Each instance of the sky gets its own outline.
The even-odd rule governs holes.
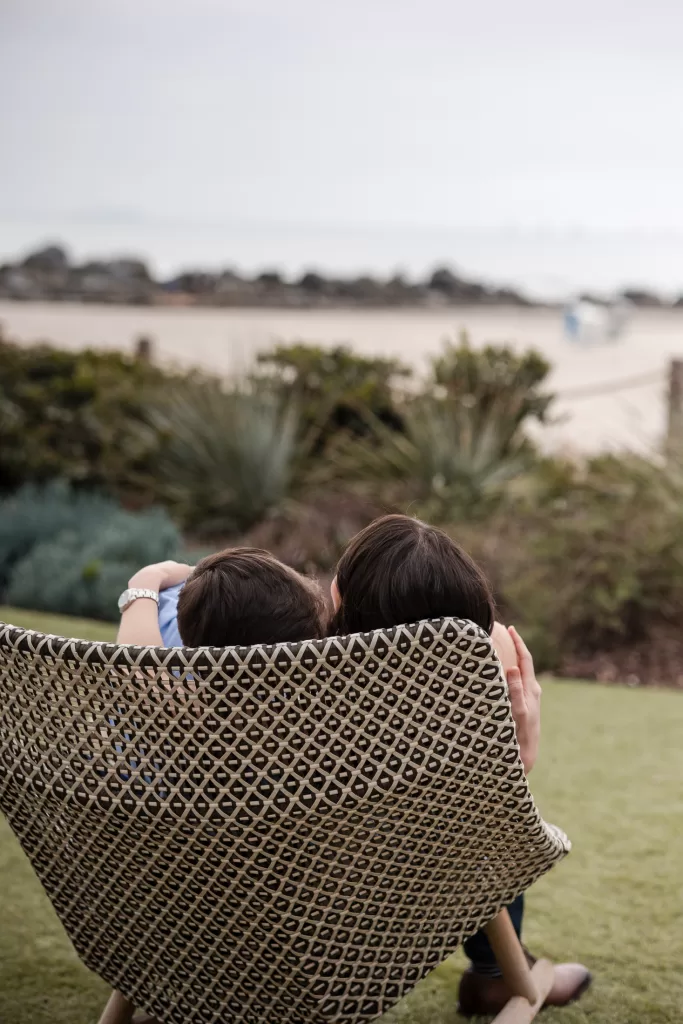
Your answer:
[[[395,259],[417,265],[450,253],[457,237],[501,232],[523,237],[592,234],[613,237],[667,236],[683,253],[683,133],[681,127],[683,6],[671,0],[476,0],[348,0],[335,4],[312,0],[0,0],[0,259],[57,234],[84,255],[114,248],[141,249],[164,267],[182,259],[233,262],[304,262],[304,248],[324,262],[343,250],[347,263],[375,265]]]

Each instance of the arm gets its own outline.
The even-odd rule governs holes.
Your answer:
[[[117,643],[141,646],[164,646],[159,627],[157,602],[151,598],[137,598],[122,614],[117,639]],[[131,577],[128,586],[132,588],[147,589],[157,592],[184,581],[192,570],[191,566],[170,561],[150,565],[140,570]]]

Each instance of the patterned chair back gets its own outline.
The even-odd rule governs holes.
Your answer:
[[[0,624],[0,809],[4,812],[84,963],[163,1024],[264,1024],[358,1024],[384,1012],[470,935],[565,855],[570,846],[563,833],[542,821],[526,784],[501,668],[487,634],[470,622],[447,619],[325,640],[263,647],[178,649],[138,648],[57,638]]]

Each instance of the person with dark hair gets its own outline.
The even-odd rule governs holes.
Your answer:
[[[389,515],[375,521],[353,538],[339,561],[331,590],[335,610],[330,632],[339,635],[417,622],[424,619],[450,617],[470,620],[490,634],[506,675],[522,761],[528,774],[536,760],[540,737],[540,687],[535,676],[532,657],[518,633],[495,622],[495,602],[484,572],[445,532],[406,515]],[[459,1009],[466,1016],[498,1014],[510,997],[486,934],[481,931],[465,941],[464,950],[472,964],[460,982]],[[546,999],[545,1006],[565,1006],[579,998],[592,982],[591,974],[582,964],[555,964],[554,983]],[[521,937],[524,901],[521,895],[508,908],[516,933]],[[530,965],[535,960],[525,949]]]
[[[398,624],[448,616],[471,620],[490,633],[495,619],[495,604],[486,577],[470,557],[442,531],[409,516],[396,514],[383,517],[373,522],[350,541],[338,564],[332,590],[335,613],[331,631],[339,635],[376,629]]]
[[[318,585],[285,565],[264,549],[241,547],[223,551],[205,558],[194,567],[171,561],[146,566],[135,574],[119,600],[122,615],[118,636],[118,643],[162,646],[164,642],[160,629],[158,611],[160,594],[167,589],[183,584],[177,603],[177,626],[184,646],[243,646],[315,639],[324,637],[327,617],[324,598]]]

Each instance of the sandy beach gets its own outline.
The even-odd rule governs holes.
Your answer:
[[[202,368],[228,374],[250,365],[257,353],[280,341],[302,340],[328,345],[347,342],[360,352],[397,357],[422,371],[446,338],[455,339],[465,329],[473,345],[504,342],[520,349],[534,347],[543,353],[554,366],[549,386],[559,394],[554,413],[559,421],[543,432],[544,445],[589,450],[618,447],[643,448],[657,444],[664,428],[668,365],[673,357],[683,358],[683,311],[636,310],[619,341],[603,345],[578,345],[564,339],[560,312],[548,309],[476,308],[436,310],[318,311],[214,309],[170,309],[46,303],[0,302],[0,323],[11,338],[28,343],[45,339],[67,348],[97,347],[131,351],[139,335],[152,337],[158,361]]]

